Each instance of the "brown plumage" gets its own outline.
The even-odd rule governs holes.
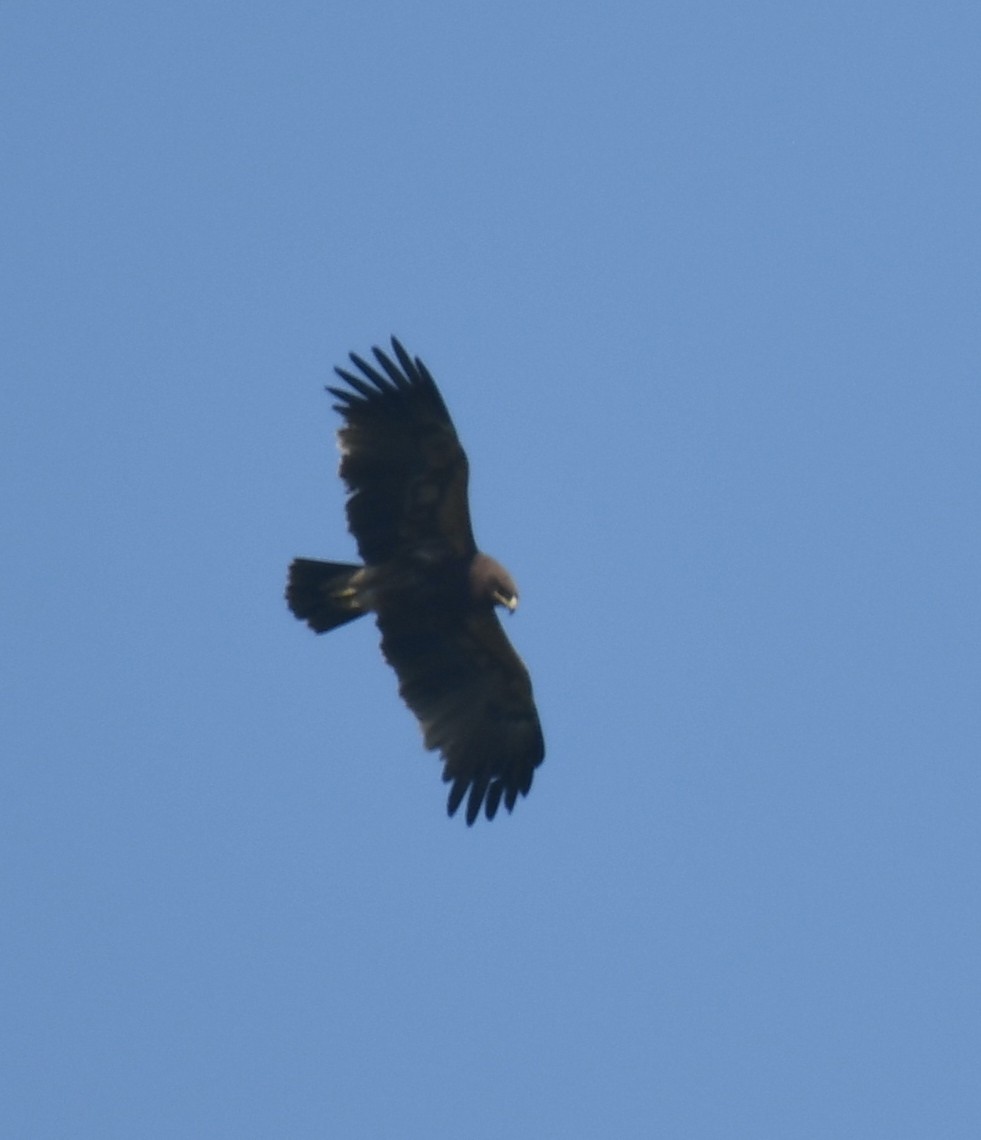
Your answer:
[[[383,654],[398,674],[400,694],[421,723],[425,746],[442,753],[450,816],[466,797],[466,823],[472,824],[482,808],[491,820],[502,802],[510,813],[519,795],[528,794],[535,769],[544,758],[544,745],[528,672],[507,639],[493,608],[500,604],[513,613],[519,599],[515,584],[503,566],[478,551],[471,527],[467,494],[468,464],[445,405],[427,368],[392,338],[395,360],[374,347],[375,365],[352,353],[350,358],[360,374],[337,368],[348,388],[329,388],[345,421],[338,434],[342,455],[340,474],[348,486],[347,519],[365,565],[296,559],[290,567],[286,596],[293,613],[320,634],[371,611],[375,613]]]

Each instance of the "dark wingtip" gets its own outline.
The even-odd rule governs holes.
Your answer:
[[[519,797],[527,795],[531,787],[533,773],[529,772],[526,777],[519,780],[496,779],[489,781],[478,777],[468,782],[467,778],[457,778],[453,783],[447,799],[447,815],[453,817],[465,799],[467,800],[465,816],[467,825],[472,826],[481,813],[481,807],[487,820],[494,820],[501,805],[511,814]],[[453,778],[444,773],[444,782]]]
[[[487,791],[485,805],[485,815],[488,820],[493,820],[497,812],[505,786],[502,781],[498,780],[491,784]]]
[[[424,366],[421,365],[421,361],[417,358],[413,359],[398,339],[392,334],[391,341],[392,349],[399,362],[405,370],[407,375],[414,377],[418,375]]]
[[[392,348],[398,364],[379,346],[372,346],[373,362],[352,351],[348,354],[354,369],[335,366],[334,371],[349,388],[327,387],[328,393],[347,403],[347,407],[335,407],[344,414],[348,409],[375,403],[379,395],[389,400],[400,395],[407,395],[418,386],[425,386],[432,381],[421,361],[412,359],[394,334],[391,338]]]
[[[362,414],[368,408],[401,406],[402,399],[420,400],[445,419],[450,420],[448,411],[429,370],[420,358],[411,356],[394,333],[390,339],[394,359],[378,346],[372,346],[373,363],[353,351],[347,355],[357,371],[335,366],[334,371],[350,388],[345,389],[328,386],[327,391],[342,403],[333,405],[336,411],[345,416]],[[380,395],[384,403],[377,403]]]
[[[472,783],[467,801],[466,818],[468,826],[472,826],[479,814],[483,803],[487,786],[486,780],[478,777]]]
[[[456,813],[464,797],[467,787],[466,781],[461,780],[456,780],[453,785],[448,796],[447,805],[447,814],[451,817]]]

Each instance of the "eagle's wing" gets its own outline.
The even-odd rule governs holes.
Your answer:
[[[468,462],[443,401],[427,368],[418,358],[412,359],[395,337],[391,343],[398,363],[377,347],[372,349],[378,368],[352,352],[351,359],[362,375],[338,368],[336,372],[351,388],[328,388],[340,402],[334,406],[347,421],[338,433],[342,454],[340,473],[350,490],[347,506],[348,526],[367,565],[388,562],[409,551],[468,557],[476,551],[467,501]]]
[[[385,657],[398,673],[401,695],[421,723],[426,747],[439,750],[444,760],[443,780],[451,784],[447,810],[452,816],[466,796],[466,823],[473,824],[483,804],[487,819],[493,819],[502,800],[510,813],[519,794],[526,795],[531,787],[534,770],[544,759],[544,744],[528,671],[508,640],[495,613],[489,609],[446,615],[442,621],[431,613],[409,612],[401,606],[396,612],[381,610],[377,616]]]

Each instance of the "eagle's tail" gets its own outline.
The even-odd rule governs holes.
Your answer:
[[[298,619],[303,620],[317,633],[326,632],[357,618],[366,612],[358,600],[353,578],[363,568],[357,565],[298,558],[290,564],[286,592],[286,599],[291,610]]]

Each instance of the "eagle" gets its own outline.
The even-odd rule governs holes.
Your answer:
[[[347,488],[346,516],[363,565],[298,558],[290,564],[285,598],[294,615],[319,635],[372,612],[380,631],[382,654],[398,675],[400,695],[420,722],[425,747],[441,754],[451,817],[466,798],[466,823],[472,825],[482,809],[491,821],[502,802],[510,814],[519,795],[528,795],[535,770],[544,760],[544,743],[528,671],[505,635],[495,607],[515,612],[519,592],[508,570],[476,546],[468,506],[468,461],[440,392],[426,366],[392,337],[393,357],[374,346],[374,364],[351,352],[354,369],[334,368],[346,387],[327,387],[344,422],[338,432],[341,476]]]

